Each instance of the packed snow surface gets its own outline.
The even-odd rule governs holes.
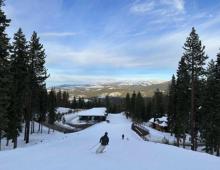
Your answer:
[[[109,114],[108,118],[111,123],[103,122],[79,132],[71,134],[61,134],[52,141],[25,148],[21,148],[14,150],[0,152],[0,170],[76,170],[74,169],[83,170],[220,170],[220,158],[203,153],[195,152],[172,146],[150,142],[144,141],[131,130],[131,122],[125,118],[122,114]],[[106,152],[99,154],[95,153],[99,139],[107,130],[110,140],[109,144],[107,147]],[[125,134],[125,140],[121,138],[122,134]]]

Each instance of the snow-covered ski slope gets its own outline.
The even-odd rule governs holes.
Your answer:
[[[71,134],[59,134],[64,136],[62,137],[56,138],[52,141],[25,148],[19,148],[15,150],[9,150],[0,152],[0,169],[3,170],[220,170],[220,158],[203,153],[195,152],[172,146],[144,141],[135,134],[130,127],[132,123],[121,114],[115,114],[117,115],[110,114],[108,117],[111,123],[103,122],[79,132]],[[98,146],[91,148],[98,143],[99,139],[107,130],[110,140],[109,145],[103,154],[96,154],[95,151]],[[123,133],[125,136],[125,140],[120,139]]]

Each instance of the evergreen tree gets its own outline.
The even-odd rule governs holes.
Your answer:
[[[146,101],[146,106],[145,119],[143,120],[148,121],[152,116],[152,102],[151,98]]]
[[[163,98],[163,94],[158,88],[154,93],[154,95],[152,100],[153,104],[152,102],[153,106],[152,105],[153,114],[154,118],[156,118],[160,117],[164,115],[164,111]]]
[[[57,105],[58,107],[62,106],[62,93],[60,89],[57,93],[56,97],[57,99]]]
[[[77,103],[75,95],[73,101],[72,99],[72,104],[71,105],[73,106],[70,106],[74,109],[78,108],[77,107]]]
[[[213,121],[214,121],[215,111],[215,105],[216,91],[215,86],[216,82],[215,67],[215,63],[212,59],[208,65],[207,74],[207,81],[205,93],[205,99],[202,108],[202,119],[201,123],[202,125],[201,132],[202,136],[205,140],[206,148],[206,152],[213,154],[214,150],[214,141],[215,135],[213,130],[215,125]]]
[[[42,123],[45,122],[46,118],[47,109],[48,101],[48,97],[47,90],[46,88],[42,88],[40,91],[39,97],[40,95],[39,106],[39,115],[38,119],[39,125],[38,132],[41,132],[42,134]]]
[[[136,114],[136,95],[135,90],[132,94],[131,100],[130,104],[131,103],[130,113],[132,118],[134,119]]]
[[[177,145],[179,145],[179,141],[181,136],[183,136],[184,137],[183,140],[185,143],[185,134],[189,129],[189,117],[190,107],[189,109],[190,103],[190,76],[188,71],[188,67],[184,57],[182,57],[180,63],[179,61],[179,66],[177,72],[176,91],[176,110],[175,121],[173,125],[173,131],[175,135],[177,138]]]
[[[202,118],[201,125],[202,123],[201,129],[201,133],[206,145],[206,152],[213,154],[215,151],[217,154],[217,156],[219,156],[220,146],[220,111],[219,113],[220,107],[220,103],[219,105],[220,99],[220,54],[217,54],[217,59],[216,64],[212,59],[211,61],[208,68],[207,75],[207,80],[205,99],[202,108],[202,112],[201,116]]]
[[[191,93],[191,134],[192,150],[196,150],[197,146],[197,139],[196,141],[197,132],[198,126],[197,128],[198,120],[197,114],[198,112],[198,105],[199,95],[197,91],[196,90],[198,87],[198,83],[204,74],[205,69],[202,67],[205,65],[205,61],[207,58],[204,51],[205,47],[206,46],[202,46],[202,44],[196,31],[193,27],[192,30],[183,47],[185,51],[183,55],[187,64],[189,73],[190,73]]]
[[[62,106],[65,107],[69,107],[69,95],[67,91],[64,91],[62,95]],[[81,105],[80,108],[82,108],[82,103],[79,104]],[[81,99],[80,102],[82,102]]]
[[[28,66],[27,47],[27,43],[25,37],[25,36],[20,28],[16,34],[14,35],[14,39],[11,57],[11,72],[13,80],[12,83],[12,87],[10,92],[11,98],[10,103],[10,107],[8,115],[9,122],[8,127],[8,133],[7,135],[8,139],[12,139],[14,143],[14,148],[18,147],[17,146],[17,137],[21,131],[21,129],[22,117],[25,105],[25,95],[27,88],[27,78],[28,72],[27,68]]]
[[[109,97],[108,94],[105,98],[105,105],[107,110],[105,111],[108,113],[112,112],[111,111],[111,106]]]
[[[4,5],[4,1],[2,0],[0,0],[0,151],[1,149],[1,140],[3,132],[5,132],[5,130],[7,126],[7,112],[10,101],[10,96],[9,94],[10,90],[10,86],[9,86],[11,82],[10,72],[9,53],[10,46],[9,41],[9,39],[6,33],[6,29],[9,25],[10,21],[10,19],[7,19],[7,18],[2,9],[2,8]]]
[[[97,103],[97,107],[102,107],[102,103],[100,98],[98,98]]]
[[[56,112],[55,114],[56,108],[56,94],[54,89],[52,88],[49,94],[48,99],[48,123],[51,125],[53,125],[56,119]],[[49,127],[48,133],[50,132],[50,128]]]
[[[214,120],[215,128],[214,132],[215,130],[215,149],[218,157],[219,155],[220,157],[220,51],[217,55],[216,66],[215,75],[216,73],[216,82],[215,86],[216,92],[217,93],[215,102],[216,110],[216,114]]]
[[[176,120],[175,121],[176,113],[176,80],[174,74],[172,77],[171,85],[169,87],[169,94],[168,109],[168,129],[170,130],[171,134],[171,136],[174,131],[174,124]]]
[[[131,106],[130,95],[129,93],[126,94],[125,103],[125,104],[126,115],[127,119],[130,111]]]
[[[145,108],[144,99],[139,91],[136,98],[136,103],[135,101],[136,105],[136,112],[135,110],[136,115],[135,116],[138,121],[143,121],[145,112]]]
[[[31,39],[29,43],[29,47],[28,54],[29,58],[28,77],[28,87],[26,99],[27,105],[25,115],[25,133],[24,137],[27,144],[29,141],[29,137],[30,121],[32,121],[32,129],[34,128],[33,117],[33,113],[34,113],[38,112],[39,108],[39,89],[41,89],[45,87],[45,81],[49,76],[45,67],[45,57],[46,59],[45,51],[42,44],[40,42],[36,32],[33,32]]]

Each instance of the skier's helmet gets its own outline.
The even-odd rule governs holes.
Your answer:
[[[108,135],[107,131],[106,133],[105,131],[105,135]]]

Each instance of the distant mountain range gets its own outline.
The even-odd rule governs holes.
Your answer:
[[[116,81],[108,82],[94,83],[88,84],[90,83],[82,84],[65,84],[57,86],[54,87],[56,91],[60,90],[64,91],[64,90],[69,92],[71,98],[73,98],[73,96],[80,97],[88,98],[93,97],[98,97],[103,98],[107,95],[114,97],[125,97],[128,92],[131,93],[134,91],[138,92],[139,91],[141,92],[143,96],[152,96],[157,88],[164,92],[166,92],[168,88],[169,82],[170,81],[162,81],[158,80],[150,81],[132,81],[127,80],[123,81]]]

